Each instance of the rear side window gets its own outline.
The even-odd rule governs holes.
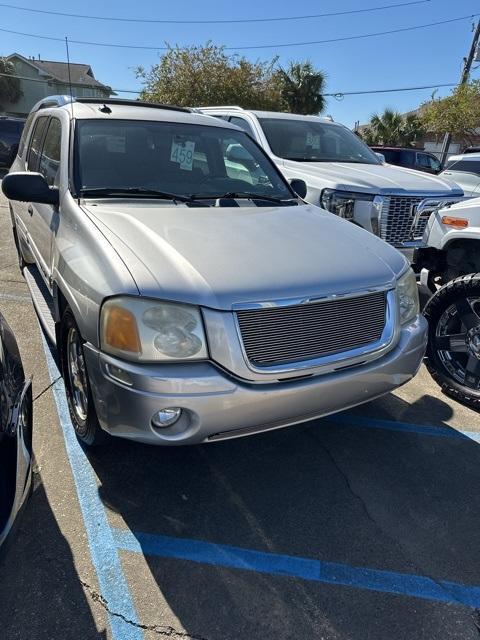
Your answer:
[[[54,186],[60,165],[61,143],[61,122],[56,118],[52,118],[50,122],[43,146],[38,169],[44,176],[49,186]]]
[[[415,166],[415,151],[403,150],[401,152],[401,162],[402,166]]]
[[[34,117],[33,113],[28,116],[24,126],[22,135],[19,144],[18,155],[22,157],[26,142]]]
[[[19,124],[17,121],[5,120],[0,120],[0,132],[2,132],[10,134],[14,134],[19,133],[21,129],[19,129]]]
[[[35,125],[28,152],[27,167],[28,171],[37,171],[45,128],[48,120],[48,116],[43,116],[38,118]]]
[[[472,173],[480,175],[480,161],[459,160],[461,161],[448,161],[446,167],[447,170],[463,172]]]
[[[398,151],[386,149],[378,148],[380,149],[376,149],[376,151],[383,154],[387,163],[392,164],[398,164],[400,161],[400,156]]]

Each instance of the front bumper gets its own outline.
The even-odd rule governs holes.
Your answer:
[[[85,355],[96,408],[101,426],[110,434],[151,444],[168,445],[194,444],[248,435],[282,427],[324,416],[355,406],[387,393],[407,382],[416,374],[424,354],[427,337],[427,324],[423,316],[418,316],[414,322],[402,328],[398,344],[383,357],[371,363],[328,374],[273,383],[250,383],[236,379],[212,363],[206,362],[166,365],[136,365],[105,355],[90,345],[85,344]],[[152,427],[151,418],[160,408],[179,407],[183,409],[182,417],[172,426],[161,429]],[[121,376],[128,376],[129,385],[119,382],[117,366],[122,370]]]

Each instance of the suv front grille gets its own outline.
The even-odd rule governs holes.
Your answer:
[[[421,238],[428,220],[428,216],[420,218],[412,235],[412,224],[414,220],[415,212],[415,208],[425,197],[403,196],[389,196],[385,198],[382,208],[380,223],[380,237],[394,246],[399,246],[404,242],[416,239]]]
[[[247,358],[252,364],[265,367],[320,358],[329,355],[338,354],[376,343],[381,338],[386,320],[386,292],[376,292],[350,298],[329,300],[287,307],[275,307],[237,311],[237,318]]]

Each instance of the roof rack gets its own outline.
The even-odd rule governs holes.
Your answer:
[[[239,106],[231,105],[217,105],[219,106],[196,107],[197,110],[202,111],[215,110],[222,109],[226,109],[234,111],[245,111],[245,109]]]
[[[33,106],[32,111],[36,111],[47,108],[56,107],[60,107],[75,102],[89,104],[103,104],[135,106],[154,108],[190,113],[190,109],[186,108],[169,105],[117,98],[95,98],[91,97],[85,98],[79,97],[75,97],[68,95],[53,95],[42,99]]]
[[[90,97],[84,98],[81,97],[77,98],[73,98],[73,101],[89,104],[106,104],[134,106],[154,108],[190,113],[190,109],[185,107],[181,107],[156,103],[118,98],[96,98]]]

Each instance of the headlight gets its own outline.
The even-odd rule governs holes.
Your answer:
[[[199,359],[208,358],[206,342],[200,310],[195,306],[130,297],[120,297],[107,300],[102,307],[100,322],[100,337],[102,351],[131,360],[151,362],[160,361]]]
[[[410,267],[407,272],[397,281],[397,294],[400,312],[400,319],[402,324],[405,324],[413,319],[417,315],[419,314],[419,297],[417,284],[415,274]]]
[[[324,189],[321,194],[320,205],[325,209],[339,216],[348,220],[352,220],[354,216],[355,201],[372,202],[375,196],[371,194],[358,193],[331,189]]]

